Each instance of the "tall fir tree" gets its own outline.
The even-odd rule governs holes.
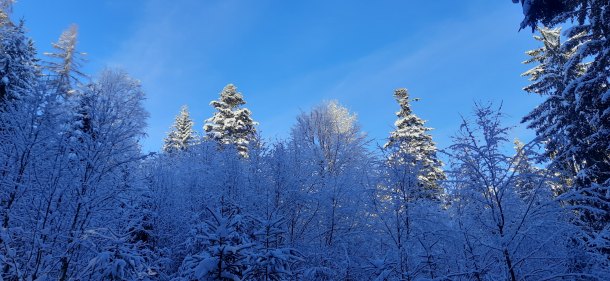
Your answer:
[[[0,103],[3,107],[9,102],[21,99],[28,95],[33,95],[36,88],[36,82],[39,70],[37,62],[35,49],[31,40],[26,37],[23,24],[16,25],[9,21],[0,25],[0,38],[2,38],[2,42],[0,42]]]
[[[170,131],[164,141],[163,151],[170,153],[181,151],[186,151],[191,145],[195,144],[196,138],[196,134],[193,129],[194,123],[190,117],[188,108],[185,104],[181,109],[180,113],[176,116],[174,124],[172,126]]]
[[[605,54],[595,45],[589,45],[593,31],[578,25],[567,32],[568,40],[562,44],[559,29],[538,28],[540,35],[534,37],[543,43],[543,47],[527,52],[532,57],[524,63],[539,63],[536,67],[524,73],[533,83],[523,89],[528,92],[538,94],[547,98],[523,119],[528,122],[528,126],[536,131],[537,135],[546,145],[546,155],[549,160],[549,168],[559,173],[564,186],[558,191],[565,194],[561,197],[578,210],[578,223],[585,232],[584,244],[595,244],[594,251],[600,250],[610,257],[610,239],[605,233],[610,231],[610,129],[610,93],[607,85],[609,77],[608,64],[610,45],[606,49]],[[600,45],[608,44],[607,38],[597,39]],[[590,62],[586,57],[594,58]]]
[[[250,110],[242,107],[246,103],[242,95],[233,84],[227,84],[220,94],[220,98],[211,102],[210,105],[218,111],[212,117],[206,120],[204,130],[207,134],[207,138],[216,141],[222,145],[234,145],[241,156],[248,157],[248,145],[254,140],[256,132],[255,126],[258,124],[252,119]]]
[[[53,43],[52,47],[57,51],[53,52],[43,53],[47,56],[55,60],[47,62],[47,68],[51,73],[50,85],[58,92],[65,96],[71,95],[76,91],[76,87],[80,84],[80,79],[87,76],[80,69],[84,61],[83,56],[87,54],[77,50],[78,30],[78,26],[73,24],[61,34],[57,42]]]
[[[12,11],[12,5],[14,4],[15,0],[0,0],[0,25],[11,24],[10,18],[10,14]]]
[[[521,75],[527,76],[532,83],[524,88],[525,91],[546,97],[546,100],[524,117],[522,122],[527,122],[529,128],[536,130],[537,135],[546,145],[546,156],[551,159],[551,167],[562,174],[567,184],[571,185],[571,179],[575,177],[579,170],[578,164],[570,151],[574,144],[579,141],[581,129],[588,127],[588,121],[576,112],[576,97],[570,93],[565,91],[566,87],[585,71],[586,65],[581,63],[578,68],[570,71],[564,66],[573,56],[576,50],[575,48],[566,48],[561,41],[561,29],[551,29],[542,27],[538,28],[540,35],[534,36],[536,40],[541,42],[543,47],[525,52],[531,57],[523,64],[538,64]]]
[[[538,160],[536,155],[530,145],[527,145],[516,138],[513,143],[516,153],[513,159],[514,159],[512,171],[518,176],[514,184],[517,192],[523,199],[528,199],[532,196],[537,186],[535,182],[530,181],[528,177],[543,175],[546,171],[535,166],[534,161]],[[553,189],[555,186],[551,186]]]
[[[243,280],[243,274],[246,269],[248,260],[250,255],[250,250],[255,244],[249,242],[249,237],[241,231],[242,217],[232,212],[226,215],[221,212],[210,210],[211,218],[204,221],[203,234],[198,236],[200,247],[199,252],[188,256],[184,259],[179,271],[179,275],[187,280],[203,280],[216,281]]]
[[[291,269],[297,262],[303,261],[300,257],[300,253],[293,249],[286,247],[283,245],[286,234],[285,227],[286,221],[284,217],[278,215],[277,212],[272,212],[262,219],[257,219],[259,226],[253,235],[257,238],[257,242],[249,256],[248,267],[244,274],[246,280],[258,280],[271,281],[288,280],[292,279],[295,274]]]
[[[545,91],[549,96],[545,104],[557,97],[563,98],[563,104],[569,106],[569,112],[561,115],[569,115],[573,118],[563,123],[559,120],[552,119],[544,124],[531,124],[539,133],[545,131],[547,126],[553,126],[558,133],[553,133],[552,138],[564,133],[572,136],[565,151],[575,166],[578,184],[582,185],[599,184],[606,185],[610,184],[610,158],[607,153],[610,146],[610,95],[608,84],[610,77],[610,43],[608,34],[610,34],[610,2],[603,0],[570,1],[566,0],[543,1],[535,0],[522,0],[525,17],[521,25],[534,28],[539,24],[550,26],[556,26],[571,22],[573,25],[564,34],[568,39],[564,44],[558,44],[559,33],[553,34],[555,46],[549,48],[545,37],[545,60],[540,62],[539,71],[546,75],[537,77],[531,74],[533,80],[545,81],[552,70],[559,69],[557,75],[564,78],[561,87],[546,89],[537,84],[531,86],[535,90]],[[552,61],[554,56],[570,56],[558,61]],[[545,117],[550,119],[553,112],[548,111]],[[540,29],[542,35],[549,34],[544,29]],[[562,156],[561,151],[557,151],[558,157]]]
[[[437,149],[432,137],[428,132],[433,129],[425,126],[425,121],[416,116],[412,111],[410,103],[409,95],[406,89],[403,88],[395,90],[394,96],[401,109],[395,114],[398,118],[395,123],[396,129],[391,133],[387,143],[383,147],[389,151],[389,161],[396,165],[412,165],[417,167],[419,171],[418,178],[419,184],[425,191],[430,192],[433,198],[440,198],[443,192],[439,182],[447,178],[441,168],[442,162],[436,157]]]
[[[50,91],[63,98],[74,97],[75,104],[74,117],[74,124],[78,124],[75,128],[71,128],[78,134],[83,133],[95,137],[92,127],[91,120],[90,103],[95,97],[94,83],[83,85],[81,79],[88,77],[81,70],[86,53],[81,52],[77,50],[78,36],[78,26],[73,24],[61,34],[57,42],[51,44],[56,51],[43,54],[52,59],[46,62],[45,67],[48,73],[46,84]],[[82,141],[82,135],[76,137]]]

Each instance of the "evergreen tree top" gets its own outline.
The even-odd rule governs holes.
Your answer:
[[[194,144],[196,140],[196,135],[193,129],[194,122],[190,117],[187,105],[182,105],[180,113],[176,117],[170,131],[164,141],[163,151],[171,153],[177,151],[184,151]]]
[[[394,96],[401,109],[395,114],[398,118],[395,123],[396,129],[391,132],[387,142],[383,147],[389,151],[389,156],[388,161],[391,166],[399,166],[404,165],[416,167],[419,171],[417,176],[419,185],[428,190],[433,192],[432,198],[440,199],[443,192],[437,181],[447,178],[441,168],[442,163],[436,156],[437,149],[431,135],[427,133],[431,128],[425,127],[425,121],[416,116],[412,111],[408,92],[405,88],[401,88],[394,91]]]
[[[22,24],[17,25],[5,23],[0,25],[0,38],[2,38],[0,45],[0,103],[17,100],[28,96],[32,96],[36,87],[38,71],[37,59],[35,57],[36,51],[30,38],[25,35],[24,28]]]
[[[233,84],[227,84],[220,93],[220,98],[209,103],[216,111],[213,116],[205,121],[204,130],[207,134],[207,138],[214,140],[223,145],[235,145],[241,156],[247,157],[248,153],[248,145],[254,139],[256,132],[255,126],[259,124],[252,119],[250,109],[240,107],[246,103],[242,95]]]
[[[395,98],[399,104],[401,109],[400,111],[396,113],[398,117],[404,117],[408,116],[412,113],[409,102],[409,95],[407,89],[403,88],[401,88],[395,90],[394,95]]]
[[[5,24],[12,25],[12,23],[10,20],[10,15],[12,12],[12,5],[14,4],[15,0],[0,0],[0,26],[5,25]]]
[[[48,62],[47,69],[56,76],[54,83],[58,91],[65,94],[73,94],[76,86],[80,84],[80,79],[88,76],[80,70],[83,64],[86,53],[81,52],[77,50],[78,26],[73,24],[61,34],[57,42],[51,44],[52,46],[57,52],[48,52],[43,54],[57,60],[55,61]]]
[[[228,108],[232,109],[239,106],[247,104],[244,100],[242,93],[238,92],[236,87],[232,83],[225,86],[220,94],[220,99],[212,101],[210,105],[216,108]]]
[[[425,127],[425,121],[413,114],[410,104],[409,95],[407,89],[401,88],[394,91],[394,96],[400,107],[400,110],[395,114],[398,118],[395,122],[396,130],[392,132],[387,143],[385,145],[386,148],[397,144],[401,146],[410,139],[422,139],[426,142],[431,142],[431,136],[424,133],[433,129]]]

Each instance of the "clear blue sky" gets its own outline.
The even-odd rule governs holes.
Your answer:
[[[528,81],[519,75],[528,68],[520,63],[526,58],[524,51],[537,47],[529,30],[517,32],[522,16],[520,6],[506,0],[367,1],[212,1],[186,0],[166,1],[118,0],[96,1],[68,0],[41,1],[21,0],[14,6],[14,18],[24,18],[40,53],[50,50],[50,45],[71,22],[80,26],[79,50],[88,53],[87,72],[96,73],[106,66],[120,66],[141,81],[147,93],[146,107],[150,113],[148,137],[144,142],[144,149],[155,151],[160,148],[162,141],[181,105],[188,104],[199,132],[204,120],[212,115],[212,110],[208,104],[227,83],[234,83],[244,95],[264,137],[269,140],[286,137],[298,113],[309,109],[324,100],[336,99],[358,115],[363,129],[380,144],[392,128],[397,107],[392,95],[394,88],[407,87],[413,97],[422,98],[414,106],[415,112],[436,130],[431,133],[441,149],[450,144],[450,138],[458,128],[461,114],[469,114],[474,100],[503,102],[508,122],[515,124],[540,101],[539,97],[524,93],[521,89]],[[521,126],[514,130],[514,137],[528,139],[534,134]]]

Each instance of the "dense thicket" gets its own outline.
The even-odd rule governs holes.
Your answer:
[[[588,41],[579,41],[587,34],[571,33],[563,44],[559,30],[540,28],[541,48],[528,53],[536,67],[526,73],[534,82],[525,89],[550,98],[526,117],[540,138],[527,143],[515,142],[515,150],[510,150],[510,127],[502,123],[502,110],[491,104],[475,104],[473,115],[464,119],[448,149],[442,151],[448,161],[444,169],[426,123],[415,115],[405,88],[393,92],[398,103],[395,126],[385,146],[375,150],[358,124],[357,116],[336,101],[326,102],[298,115],[287,139],[265,144],[258,134],[242,95],[230,83],[211,104],[216,111],[204,126],[205,135],[196,133],[187,108],[183,107],[165,141],[164,151],[145,155],[139,148],[148,116],[142,104],[145,95],[137,81],[121,70],[106,69],[85,83],[78,59],[76,27],[71,28],[61,36],[51,62],[40,61],[22,25],[11,22],[4,3],[0,5],[0,158],[0,280],[489,280],[607,280],[610,276],[608,262],[607,173],[608,146],[601,140],[606,112],[598,111],[606,98],[580,100],[594,90],[607,96],[607,87],[590,72],[604,63],[577,58]],[[568,134],[575,124],[581,124],[578,137]]]

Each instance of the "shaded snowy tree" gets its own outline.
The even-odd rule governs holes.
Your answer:
[[[555,26],[571,22],[572,26],[564,33],[568,39],[560,48],[560,52],[554,53],[569,54],[569,58],[559,62],[563,76],[575,78],[571,81],[567,81],[562,88],[556,89],[556,95],[564,97],[573,97],[572,104],[575,109],[574,115],[588,121],[588,126],[578,127],[583,124],[554,124],[555,126],[566,127],[572,126],[578,128],[582,136],[580,143],[573,143],[574,154],[580,154],[580,158],[586,158],[587,164],[577,163],[585,166],[580,168],[583,180],[601,184],[610,176],[602,171],[608,171],[608,160],[607,155],[609,127],[609,98],[608,81],[610,73],[608,66],[610,62],[610,44],[608,40],[610,15],[608,13],[610,2],[603,0],[587,0],[579,1],[557,0],[522,0],[525,16],[524,24],[535,27],[539,22],[547,26]],[[575,73],[580,75],[574,77]]]
[[[502,113],[490,105],[480,105],[476,104],[474,122],[464,120],[451,148],[453,160],[452,165],[452,209],[455,213],[458,224],[458,233],[462,234],[464,246],[462,255],[466,261],[461,271],[469,272],[470,278],[477,280],[499,279],[516,281],[525,278],[541,279],[548,278],[585,278],[593,272],[570,271],[569,244],[571,238],[576,232],[566,219],[567,213],[562,210],[558,201],[552,199],[552,195],[547,176],[527,173],[519,174],[519,169],[514,169],[534,150],[526,149],[533,144],[526,145],[515,155],[506,155],[502,149],[508,141],[507,136],[509,128],[501,125]],[[519,188],[525,181],[533,184],[526,198],[520,196]]]
[[[50,132],[49,127],[43,125],[45,116],[43,116],[45,96],[41,90],[39,82],[37,61],[35,57],[36,53],[31,40],[25,34],[23,23],[16,25],[10,20],[10,7],[11,1],[2,1],[1,5],[3,18],[0,24],[0,203],[0,279],[11,280],[18,280],[26,277],[24,271],[23,254],[29,249],[28,242],[31,236],[24,227],[25,221],[32,221],[24,206],[28,200],[25,195],[34,191],[32,175],[36,164],[38,153],[44,150],[45,145],[42,141]]]
[[[244,274],[244,280],[258,280],[271,281],[290,280],[295,274],[293,271],[294,264],[302,260],[299,253],[295,250],[284,246],[285,240],[285,231],[284,229],[285,219],[275,212],[271,212],[267,218],[258,221],[259,226],[258,230],[254,233],[257,243],[249,257],[248,267]]]
[[[515,187],[520,196],[524,199],[528,199],[535,191],[537,183],[530,180],[532,176],[539,176],[550,171],[542,169],[535,166],[535,163],[541,161],[540,157],[531,157],[536,153],[528,150],[532,149],[529,145],[527,148],[524,143],[516,139],[514,142],[514,146],[516,153],[514,158],[515,163],[512,162],[513,168],[518,175],[521,175],[515,181]],[[556,188],[554,186],[552,191],[556,192]]]
[[[423,189],[420,180],[421,163],[416,162],[413,155],[394,152],[394,155],[386,155],[378,166],[379,176],[373,197],[374,221],[381,237],[379,245],[387,250],[382,257],[377,256],[369,262],[368,269],[378,272],[373,276],[379,280],[417,280],[423,278],[436,279],[441,273],[449,261],[443,253],[446,249],[445,236],[443,232],[448,230],[448,216],[442,212],[441,204],[435,200],[431,200],[430,190]]]
[[[578,172],[579,165],[570,151],[572,146],[583,136],[578,133],[577,127],[589,127],[587,120],[578,114],[574,96],[564,91],[568,85],[584,72],[586,65],[581,65],[576,71],[568,72],[564,65],[574,56],[575,49],[566,49],[561,42],[560,29],[539,28],[540,36],[534,36],[535,39],[543,43],[542,47],[526,52],[531,58],[523,62],[529,64],[538,63],[535,67],[521,75],[528,76],[532,83],[524,88],[525,91],[546,97],[545,101],[523,118],[523,122],[528,122],[528,127],[536,130],[537,136],[545,142],[546,154],[551,160],[550,167],[565,176],[567,182],[571,182]],[[579,126],[574,127],[575,123]]]
[[[202,232],[202,241],[203,251],[186,257],[180,269],[179,275],[187,280],[216,280],[220,281],[231,280],[242,280],[244,271],[247,265],[248,254],[247,252],[253,245],[238,229],[241,222],[241,217],[232,213],[225,216],[220,212],[215,212],[210,210],[211,219],[204,221],[205,225]]]
[[[600,251],[610,256],[610,202],[610,127],[610,93],[608,85],[610,78],[610,44],[608,40],[610,16],[610,4],[606,1],[587,0],[583,1],[562,1],[562,10],[552,15],[543,17],[526,23],[533,26],[539,21],[550,26],[557,26],[572,21],[573,25],[563,34],[568,38],[565,43],[560,43],[559,31],[540,30],[542,36],[537,38],[545,44],[544,48],[530,52],[533,58],[526,62],[539,62],[539,66],[526,73],[534,82],[526,91],[546,95],[546,100],[525,119],[543,141],[548,141],[547,150],[551,159],[550,168],[556,169],[570,186],[567,190],[571,194],[569,204],[578,206],[580,218],[575,222],[580,225],[586,234],[584,242],[593,251]],[[530,0],[524,2],[526,16],[536,11],[532,5],[538,2],[544,10],[544,3]]]
[[[578,1],[568,0],[512,0],[513,3],[521,3],[524,17],[521,23],[521,29],[531,27],[533,32],[538,25],[551,26],[556,26],[562,23],[574,20],[582,25],[587,19],[593,19],[590,27],[596,29],[607,23],[608,17],[606,9],[608,3],[604,0],[582,0]],[[603,27],[602,29],[597,31],[603,31]]]
[[[82,235],[91,229],[97,227],[104,215],[111,215],[113,212],[105,213],[106,208],[115,209],[117,196],[130,186],[121,183],[127,169],[141,159],[139,141],[144,134],[143,130],[146,124],[147,113],[143,107],[144,94],[138,81],[130,77],[123,71],[105,70],[94,83],[81,93],[75,96],[77,100],[76,105],[83,105],[87,107],[86,118],[79,118],[89,122],[90,130],[77,130],[71,144],[71,150],[75,158],[70,167],[74,179],[68,190],[70,206],[66,209],[65,217],[71,222],[65,224],[64,253],[60,259],[59,280],[67,280],[76,274],[80,265],[79,258],[83,253],[81,243]]]
[[[222,91],[218,100],[213,101],[209,104],[218,111],[213,116],[205,121],[204,130],[207,134],[208,139],[214,140],[223,145],[235,145],[240,155],[244,157],[248,157],[248,144],[252,141],[256,131],[255,126],[258,124],[252,119],[250,110],[242,107],[246,103],[242,95],[233,84],[228,84]]]
[[[571,10],[575,5],[579,5],[579,1],[563,0],[512,0],[513,3],[522,3],[524,18],[521,23],[521,29],[528,27],[531,27],[533,31],[539,23],[546,25],[554,21],[554,19]]]
[[[39,67],[37,63],[36,54],[32,41],[25,34],[23,23],[16,25],[11,22],[10,23],[0,25],[0,38],[2,38],[0,49],[0,110],[7,110],[8,103],[24,97],[33,95],[37,88],[37,79]]]
[[[146,278],[147,272],[146,261],[137,245],[129,243],[129,234],[118,235],[112,232],[105,233],[101,233],[97,231],[91,231],[87,234],[90,235],[95,242],[92,246],[96,252],[85,267],[78,274],[80,280],[151,280]]]

